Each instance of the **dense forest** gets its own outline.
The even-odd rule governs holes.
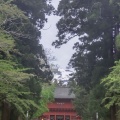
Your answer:
[[[57,33],[58,40],[54,41],[52,45],[58,48],[68,42],[73,38],[77,36],[79,41],[74,44],[75,53],[73,55],[69,63],[70,66],[74,68],[75,72],[72,74],[68,84],[74,92],[77,98],[73,102],[78,114],[82,116],[82,120],[116,120],[120,120],[120,49],[120,0],[60,0],[57,10],[54,10],[54,8],[51,4],[51,0],[0,0],[0,120],[25,120],[27,119],[32,120],[38,117],[43,113],[48,110],[46,106],[48,102],[53,100],[54,84],[52,87],[50,83],[53,77],[53,74],[50,69],[43,47],[40,43],[41,36],[41,30],[44,26],[47,21],[46,17],[53,13],[58,16],[60,16],[60,19],[56,25],[58,30],[58,35]],[[98,119],[96,117],[97,114]]]
[[[53,75],[48,64],[44,49],[40,43],[41,34],[40,30],[44,27],[44,25],[47,21],[46,15],[50,15],[54,9],[52,5],[50,4],[50,0],[0,0],[0,120],[20,120],[37,118],[39,116],[45,111],[47,110],[46,106],[47,102],[52,101],[52,95],[53,87],[48,85],[53,77]],[[42,104],[42,110],[40,109]]]
[[[59,38],[52,44],[57,48],[73,39],[71,39],[77,36],[79,38],[79,42],[76,42],[73,48],[77,51],[73,55],[71,59],[69,64],[75,69],[75,72],[70,80],[70,84],[72,89],[76,94],[76,98],[74,102],[78,114],[82,116],[83,120],[97,120],[95,119],[104,120],[120,120],[120,62],[120,33],[120,0],[61,0],[59,4],[57,9],[56,14],[61,17],[57,24],[58,32],[57,36]],[[96,115],[100,117],[96,119]]]

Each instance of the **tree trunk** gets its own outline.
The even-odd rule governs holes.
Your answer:
[[[8,120],[22,120],[22,118],[17,114],[16,110],[12,109],[11,110],[10,115],[10,119]]]
[[[116,117],[116,106],[114,104],[110,109],[111,116],[111,120],[117,120]]]
[[[10,109],[9,105],[5,102],[3,102],[2,105],[2,111],[1,120],[9,120],[10,118]]]

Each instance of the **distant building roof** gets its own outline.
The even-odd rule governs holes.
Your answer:
[[[55,90],[54,94],[54,98],[62,98],[71,99],[75,98],[75,94],[69,90],[71,89],[67,87],[56,87]]]

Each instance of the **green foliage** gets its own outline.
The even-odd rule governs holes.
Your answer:
[[[104,87],[101,85],[96,85],[95,88],[94,88],[90,91],[89,98],[88,107],[92,116],[93,116],[94,119],[96,115],[96,113],[97,111],[99,115],[99,119],[105,120],[103,119],[108,120],[109,120],[108,114],[109,116],[109,111],[105,108],[104,107],[101,103],[102,103],[102,100],[104,96],[105,92]]]
[[[57,15],[61,16],[61,18],[57,24],[58,32],[57,36],[59,40],[56,41],[52,44],[58,47],[62,45],[62,44],[66,43],[72,38],[76,36],[78,36],[79,40],[80,41],[74,44],[74,49],[76,49],[76,53],[72,56],[70,63],[74,68],[76,71],[74,77],[78,84],[83,85],[86,89],[90,89],[93,85],[93,83],[95,84],[99,83],[100,77],[103,77],[108,71],[109,67],[111,67],[114,63],[114,56],[117,56],[117,54],[114,55],[113,50],[114,48],[112,44],[114,43],[112,36],[113,28],[117,21],[119,21],[119,16],[118,12],[117,12],[119,8],[116,1],[114,4],[109,4],[109,2],[103,0],[99,1],[99,0],[95,1],[93,0],[89,1],[85,0],[86,1],[81,1],[77,0],[73,1],[65,0],[61,0],[59,6],[58,5]],[[115,16],[116,16],[115,20],[112,20],[114,15]],[[96,72],[98,72],[97,74],[96,76]]]
[[[116,66],[114,66],[113,65],[112,70],[109,75],[102,79],[102,85],[103,83],[107,91],[105,95],[105,98],[103,99],[103,103],[105,103],[105,107],[109,109],[109,108],[115,104],[119,108],[120,106],[120,86],[119,88],[120,84],[120,61],[118,61],[117,63],[116,61]],[[120,110],[118,109],[118,114],[118,115],[120,118],[119,114]]]
[[[20,18],[20,19],[25,18],[23,19],[28,19],[23,13],[22,11],[17,8],[17,6],[10,4],[6,3],[8,4],[4,3],[1,3],[0,6],[0,14],[1,12],[0,17],[0,26],[4,24],[8,21],[9,21]]]
[[[9,55],[9,51],[12,51],[15,46],[15,42],[14,44],[15,40],[12,38],[13,37],[9,35],[0,30],[0,51],[4,52],[4,54],[8,54],[5,56]]]
[[[81,117],[85,120],[91,119],[89,120],[95,119],[96,115],[96,113],[97,111],[99,115],[99,119],[108,120],[110,119],[108,117],[107,119],[108,111],[108,110],[104,108],[101,104],[102,99],[104,95],[104,92],[99,90],[103,89],[102,90],[104,89],[103,86],[99,85],[97,86],[88,93],[83,87],[76,86],[78,87],[74,88],[74,93],[75,91],[76,98],[73,102],[75,106],[75,108],[80,116],[83,116]]]
[[[39,43],[40,35],[41,35],[39,29],[43,27],[45,22],[46,22],[46,14],[50,14],[52,12],[53,8],[47,1],[37,0],[33,1],[29,0],[27,2],[23,0],[3,0],[1,1],[0,2],[0,105],[4,106],[4,103],[8,105],[9,105],[10,113],[2,113],[2,115],[10,116],[10,119],[14,119],[15,120],[19,118],[17,117],[22,117],[22,119],[25,119],[25,115],[28,110],[30,113],[29,115],[31,119],[31,117],[36,111],[40,109],[38,106],[41,94],[41,84],[44,80],[49,81],[49,77],[51,80],[51,73],[49,70],[49,75],[47,71],[42,71],[42,67],[48,66],[47,65],[46,57],[44,51],[42,47]],[[1,106],[2,112],[4,112],[6,108],[2,107]],[[44,60],[45,65],[41,63],[41,59]],[[26,6],[26,9],[24,9],[24,6]]]
[[[37,108],[37,106],[33,100],[27,99],[27,97],[31,94],[28,87],[26,86],[25,85],[26,81],[30,79],[31,77],[35,77],[32,74],[24,73],[25,69],[19,68],[17,64],[13,62],[5,60],[1,60],[0,63],[0,103],[4,102],[9,104],[13,108],[18,112],[16,113],[23,115],[21,116],[25,116],[25,112],[30,109],[31,109],[31,106]]]
[[[36,1],[34,5],[32,0],[26,3],[26,1],[17,1],[13,0],[13,2],[3,2],[3,4],[1,4],[1,8],[0,9],[2,13],[0,21],[1,19],[1,29],[7,34],[11,35],[14,39],[14,48],[12,51],[8,51],[11,53],[14,60],[20,63],[25,67],[34,68],[31,72],[33,72],[38,76],[44,78],[42,79],[46,78],[50,79],[52,78],[52,74],[50,70],[47,72],[46,70],[45,76],[42,70],[42,66],[43,68],[47,63],[46,57],[44,51],[42,47],[39,43],[39,39],[41,35],[38,27],[36,27],[36,24],[34,25],[31,20],[32,19],[32,15],[31,17],[29,16],[30,14],[35,15],[31,13],[27,14],[27,9],[29,9],[28,12],[31,8],[31,12],[36,13],[37,13],[37,10],[43,12],[40,14],[44,15],[48,13],[44,11],[42,11],[42,9],[46,10],[48,6],[49,7],[50,7],[48,3],[44,1]],[[34,16],[36,19],[33,20],[38,24],[43,26],[45,21],[46,20],[41,18],[41,19],[43,23],[42,23],[39,21],[37,21],[38,18],[35,17],[37,15]],[[43,59],[45,63],[44,65],[41,65],[41,59]],[[25,9],[21,7],[24,7],[20,5],[24,5],[28,7]],[[46,4],[46,8],[45,5],[44,7],[42,3]],[[39,4],[43,7],[38,6]],[[40,16],[39,16],[39,20],[40,20]],[[52,7],[51,10],[49,11],[52,11]],[[36,6],[37,6],[37,8],[35,8]],[[34,10],[32,9],[33,7],[34,9]],[[8,11],[11,10],[11,12]],[[10,6],[10,10],[9,8]],[[17,60],[16,58],[17,56]]]
[[[20,8],[23,12],[24,11],[27,16],[28,16],[30,20],[33,24],[38,25],[36,26],[40,28],[39,29],[43,28],[45,22],[47,22],[46,14],[49,15],[51,14],[54,9],[52,5],[51,4],[51,0],[44,0],[46,1],[40,0],[33,0],[35,1],[31,0],[13,0],[13,3],[17,5],[19,9]]]
[[[116,47],[119,52],[120,50],[120,35],[119,33],[116,37]]]
[[[73,103],[75,106],[75,108],[80,116],[81,116],[85,119],[91,118],[90,117],[90,113],[88,111],[88,106],[87,108],[88,104],[86,104],[88,101],[88,95],[85,89],[84,88],[76,87],[76,90],[75,88],[74,92],[76,96],[76,98],[73,102]],[[86,113],[86,117],[85,115]]]
[[[36,118],[43,114],[43,113],[48,111],[48,109],[47,104],[53,101],[54,100],[54,96],[53,95],[55,86],[53,85],[49,86],[48,84],[43,84],[42,90],[41,93],[41,98],[39,102],[39,108],[36,112],[35,114],[34,112],[33,118]]]

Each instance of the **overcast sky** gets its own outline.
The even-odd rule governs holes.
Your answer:
[[[48,17],[48,24],[47,22],[43,30],[42,31],[42,38],[40,42],[42,45],[43,43],[44,49],[51,49],[52,53],[52,55],[56,57],[57,60],[53,63],[58,64],[58,66],[61,66],[59,67],[65,69],[71,57],[74,52],[72,48],[76,40],[77,42],[77,39],[74,39],[69,42],[66,44],[61,46],[61,48],[57,49],[53,46],[51,45],[53,41],[57,39],[56,37],[57,31],[56,24],[59,19],[59,17],[58,16],[50,15],[52,16]],[[52,0],[52,3],[55,7],[56,9],[59,2],[59,0]]]

